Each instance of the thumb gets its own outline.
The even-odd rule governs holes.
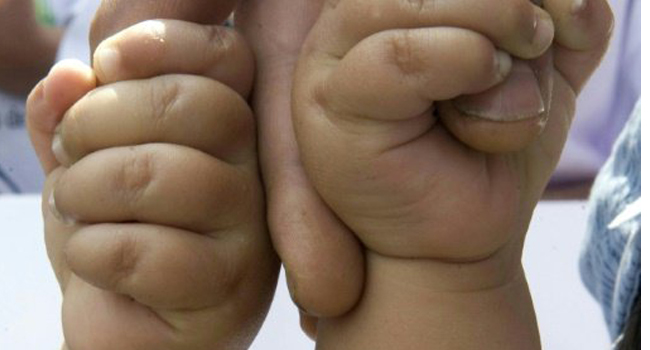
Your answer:
[[[237,0],[159,0],[155,1],[147,0],[103,0],[96,14],[90,30],[90,42],[92,53],[103,40],[132,25],[145,20],[154,19],[174,19],[188,21],[203,24],[213,24],[225,21],[234,9]]]
[[[551,103],[555,106],[559,106],[558,101],[552,101],[551,95],[564,90],[566,83],[576,96],[599,64],[606,51],[613,24],[613,15],[606,0],[584,0],[578,1],[544,0],[544,8],[553,20],[555,28],[554,45],[543,57],[529,63],[538,80],[527,78],[533,84],[511,74],[507,81],[514,82],[499,85],[482,94],[456,99],[453,104],[447,103],[441,107],[443,121],[453,134],[465,143],[480,151],[502,153],[521,150],[537,139],[541,134],[543,138],[551,138],[557,145],[553,148],[555,153],[560,152],[562,143],[557,143],[559,136],[566,137],[552,132],[545,132],[548,122],[554,124],[563,118],[550,118]],[[504,122],[463,115],[455,107],[467,107],[469,101],[474,111],[479,107],[496,110],[495,115],[508,115],[507,111],[517,105],[517,97],[533,97],[538,94],[543,107],[540,114],[536,117]],[[553,66],[564,80],[556,83],[551,73]],[[551,129],[566,133],[568,128],[550,124]],[[525,103],[514,110],[526,112]],[[566,105],[559,108],[571,112],[573,107]],[[571,104],[575,103],[563,97],[560,101]],[[481,113],[467,113],[482,117]],[[535,107],[535,103],[531,100],[530,106]],[[537,113],[522,113],[534,116]],[[538,90],[527,88],[527,85]],[[572,117],[573,112],[567,114]],[[534,112],[535,108],[529,109]]]
[[[551,115],[535,147],[530,147],[526,153],[529,160],[528,169],[537,169],[529,172],[531,184],[536,184],[537,188],[543,189],[558,162],[572,123],[575,112],[576,97],[600,63],[602,58],[606,52],[613,27],[614,17],[607,0],[588,0],[576,1],[554,0],[545,0],[544,6],[551,15],[556,26],[555,42],[553,46],[553,62],[556,77],[553,87],[553,96],[551,106]]]
[[[554,49],[554,64],[556,68],[572,88],[577,95],[580,91],[600,63],[608,47],[609,41],[614,25],[614,16],[607,0],[585,0],[579,1],[545,0],[544,5],[556,24],[556,33]]]
[[[46,175],[59,166],[60,164],[56,157],[57,145],[52,144],[53,137],[57,126],[69,108],[87,93],[96,87],[95,76],[91,68],[78,61],[72,60],[64,60],[54,66],[48,75],[33,89],[28,98],[26,106],[26,119],[28,130],[32,144]]]

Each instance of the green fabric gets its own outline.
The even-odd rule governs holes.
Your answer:
[[[53,12],[47,0],[33,0],[34,2],[35,13],[37,21],[42,25],[53,26],[55,25],[55,20]]]

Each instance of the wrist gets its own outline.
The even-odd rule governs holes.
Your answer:
[[[319,322],[318,349],[390,349],[401,348],[426,349],[433,348],[446,349],[450,348],[513,349],[540,349],[539,338],[533,307],[521,262],[511,263],[502,258],[470,264],[455,264],[430,261],[386,258],[369,252],[367,259],[367,275],[365,291],[359,304],[351,313],[335,319],[326,319]]]

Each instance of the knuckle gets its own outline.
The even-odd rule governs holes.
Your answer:
[[[124,231],[118,230],[114,235],[111,241],[109,240],[106,249],[106,259],[105,264],[109,277],[108,281],[109,286],[117,289],[136,274],[139,256],[138,242],[134,235],[131,235]]]
[[[391,60],[403,75],[416,77],[420,75],[426,66],[419,44],[419,39],[413,30],[404,30],[393,36],[390,37],[390,46],[389,44]]]
[[[135,205],[144,196],[151,184],[154,178],[154,159],[153,155],[147,152],[142,152],[131,149],[128,156],[123,159],[116,176],[114,187],[115,191],[131,205]]]
[[[164,79],[159,79],[159,84],[150,84],[150,95],[151,115],[155,126],[162,126],[168,118],[174,114],[183,94],[183,89],[181,85],[178,81],[162,78]]]

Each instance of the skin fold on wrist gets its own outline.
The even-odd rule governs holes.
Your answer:
[[[368,253],[366,288],[360,304],[349,313],[341,317],[330,319],[322,319],[319,323],[317,349],[458,349],[540,349],[540,343],[535,315],[524,272],[521,263],[498,263],[490,267],[491,263],[475,265],[442,263],[423,260],[395,259]],[[468,282],[482,274],[479,284]],[[493,273],[499,265],[507,273]]]

